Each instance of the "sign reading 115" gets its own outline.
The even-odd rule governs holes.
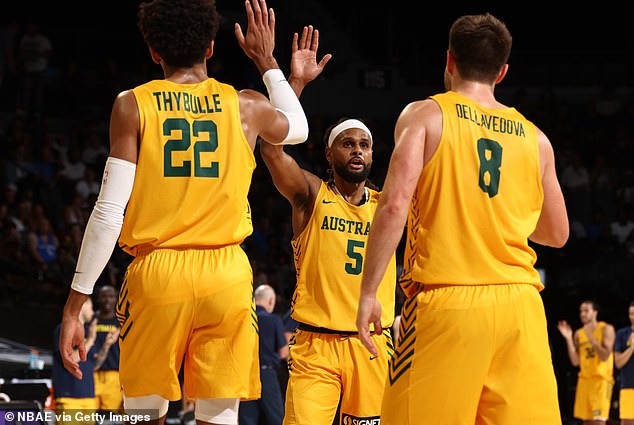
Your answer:
[[[173,165],[172,160],[172,152],[184,152],[188,150],[191,144],[191,138],[197,139],[194,143],[194,162],[193,177],[206,177],[217,178],[219,175],[219,166],[218,162],[211,162],[209,166],[203,166],[201,162],[201,154],[204,152],[215,152],[218,146],[217,126],[212,120],[194,120],[191,126],[187,120],[182,118],[168,118],[163,123],[163,135],[170,137],[176,131],[180,131],[181,135],[181,139],[168,139],[164,146],[164,177],[191,177],[192,173],[191,160],[183,160],[181,165]]]

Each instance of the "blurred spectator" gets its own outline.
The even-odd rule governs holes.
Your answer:
[[[96,174],[94,166],[87,166],[84,173],[84,177],[77,182],[75,189],[81,196],[86,203],[92,196],[98,196],[100,189],[100,181],[96,180]]]
[[[68,155],[65,161],[62,161],[62,168],[59,172],[58,175],[62,189],[65,193],[70,194],[74,193],[76,184],[85,176],[86,165],[81,161],[81,151],[77,146],[71,145],[68,151]]]
[[[93,319],[94,315],[92,299],[88,297],[82,307],[79,318],[84,327],[85,335],[86,361],[80,361],[79,353],[76,349],[73,356],[79,364],[82,374],[82,379],[77,379],[66,370],[63,364],[59,348],[59,343],[61,327],[61,322],[57,325],[53,333],[53,344],[52,386],[55,403],[55,409],[58,416],[71,418],[68,422],[61,420],[56,421],[58,425],[82,425],[86,422],[73,420],[79,409],[81,413],[89,415],[97,409],[95,394],[94,375],[93,377],[95,356],[94,344],[96,336],[97,319]]]
[[[631,170],[627,170],[624,172],[622,184],[616,189],[617,201],[631,208],[634,207],[634,172]]]
[[[13,97],[8,88],[15,87],[15,80],[17,71],[15,54],[16,40],[19,30],[19,23],[14,19],[5,23],[0,29],[0,99],[7,99]],[[2,104],[2,107],[14,106]]]
[[[29,115],[39,118],[44,105],[44,96],[49,60],[53,52],[53,47],[49,38],[40,32],[38,24],[34,21],[29,21],[26,26],[26,32],[19,41],[18,50],[18,62],[20,65],[20,76],[21,80],[18,104],[18,109]]]
[[[610,227],[611,233],[615,238],[618,243],[623,244],[630,234],[634,228],[634,222],[631,217],[630,209],[623,206],[619,208],[617,218],[610,223]]]
[[[95,393],[99,410],[118,411],[123,408],[123,396],[119,379],[119,369],[120,351],[118,340],[120,325],[115,315],[115,308],[118,293],[113,285],[104,285],[96,289],[98,309],[96,313],[97,321],[97,331],[95,345],[96,357],[94,379],[95,377]]]
[[[583,158],[579,152],[574,152],[572,155],[572,162],[563,169],[561,177],[561,183],[563,187],[569,191],[590,191],[590,176],[587,168],[583,162]]]
[[[99,134],[93,133],[86,138],[84,147],[81,154],[81,159],[87,166],[95,166],[103,163],[106,161],[109,151],[107,142],[101,138]]]
[[[284,414],[284,405],[278,377],[277,370],[280,366],[280,361],[288,357],[289,350],[281,318],[273,313],[276,302],[276,294],[273,288],[267,284],[262,284],[255,289],[254,294],[256,305],[256,313],[258,318],[259,340],[260,377],[262,385],[261,399],[257,400],[245,401],[241,402],[239,408],[239,425],[258,425],[261,416],[267,425],[281,425]]]
[[[50,221],[46,218],[40,218],[32,230],[28,233],[28,251],[37,268],[40,281],[48,270],[50,264],[57,260],[59,241],[50,224]]]

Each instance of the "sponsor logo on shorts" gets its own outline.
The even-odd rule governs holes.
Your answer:
[[[380,416],[362,417],[358,417],[350,415],[344,413],[342,416],[342,425],[380,425]]]

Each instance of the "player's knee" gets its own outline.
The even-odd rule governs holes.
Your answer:
[[[158,395],[153,395],[138,397],[126,397],[124,393],[123,398],[124,410],[127,412],[142,415],[149,415],[151,420],[155,420],[160,418],[166,416],[168,410],[169,404],[168,400]]]
[[[238,424],[238,418],[239,398],[215,398],[213,399],[197,399],[195,409],[195,418],[199,421],[207,422],[216,424],[233,425]]]

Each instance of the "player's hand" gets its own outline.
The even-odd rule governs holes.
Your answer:
[[[557,327],[560,332],[565,339],[567,339],[572,338],[573,332],[571,327],[568,323],[567,321],[563,320],[559,321]]]
[[[104,344],[110,346],[114,345],[117,341],[120,333],[120,328],[117,327],[110,330],[104,342]]]
[[[91,322],[89,328],[88,332],[87,341],[95,342],[97,334],[97,330],[98,318],[94,317]]]
[[[293,37],[291,64],[291,73],[289,80],[293,79],[304,85],[314,80],[321,73],[328,62],[332,58],[332,54],[327,54],[317,63],[317,52],[319,44],[319,31],[311,25],[304,27],[300,38],[296,32]]]
[[[376,297],[365,296],[360,298],[357,315],[357,319],[356,324],[360,340],[369,352],[374,356],[378,356],[378,352],[376,347],[372,341],[372,333],[379,335],[382,334],[383,330],[380,319],[381,319],[382,308]],[[370,324],[374,324],[374,331],[370,331]]]
[[[86,349],[84,339],[84,325],[80,322],[78,317],[64,317],[62,323],[59,344],[59,349],[64,367],[74,376],[78,379],[82,379],[83,374],[79,366],[79,362],[76,360],[74,347],[77,347],[80,361],[86,361]]]
[[[245,0],[245,8],[247,16],[247,30],[245,36],[239,23],[234,23],[234,32],[240,46],[248,57],[252,59],[262,74],[269,69],[278,67],[273,55],[275,43],[275,15],[273,9],[267,7],[265,0]]]

